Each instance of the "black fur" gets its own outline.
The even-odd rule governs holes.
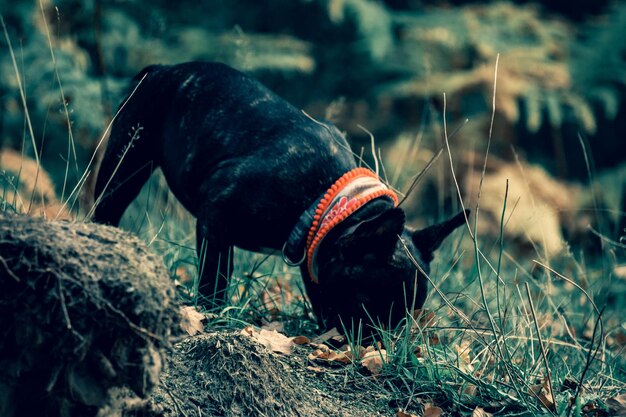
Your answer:
[[[249,250],[264,248],[280,250],[302,213],[344,173],[356,167],[356,162],[344,137],[334,126],[315,122],[255,80],[222,64],[192,62],[173,66],[150,66],[135,76],[135,82],[142,80],[114,122],[105,156],[101,164],[96,187],[96,197],[102,196],[95,212],[95,221],[117,225],[125,209],[136,196],[154,168],[160,166],[173,193],[197,219],[197,242],[205,251],[200,291],[222,300],[232,266],[231,250],[234,245]],[[426,282],[405,252],[405,245],[426,272],[434,250],[449,233],[464,222],[462,214],[447,222],[415,233],[404,226],[404,212],[385,199],[378,199],[363,207],[329,234],[322,245],[318,254],[319,284],[314,284],[303,267],[303,278],[316,315],[334,326],[339,316],[346,322],[371,316],[387,324],[390,313],[394,323],[404,316],[407,306],[421,307],[426,295]]]

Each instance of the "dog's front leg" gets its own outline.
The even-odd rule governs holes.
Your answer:
[[[316,317],[318,324],[322,329],[326,328],[328,324],[326,319],[330,316],[326,310],[323,293],[318,283],[313,282],[313,281],[309,274],[305,263],[300,268],[303,281],[310,304],[313,312]]]
[[[204,302],[209,308],[216,307],[222,307],[225,303],[228,287],[227,285],[233,269],[233,246],[226,242],[224,238],[225,234],[221,233],[219,223],[215,222],[208,222],[199,216],[196,227],[196,236],[199,272],[199,283],[198,288],[199,294]]]

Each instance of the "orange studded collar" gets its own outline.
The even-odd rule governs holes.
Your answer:
[[[389,197],[396,207],[398,203],[398,198],[394,191],[382,182],[374,172],[365,168],[355,168],[345,174],[334,183],[321,199],[317,205],[310,228],[308,232],[305,247],[308,273],[314,282],[318,283],[317,253],[321,243],[330,231],[368,202],[380,197]]]

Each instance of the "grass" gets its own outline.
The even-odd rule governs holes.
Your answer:
[[[513,253],[515,242],[507,242],[504,233],[509,206],[503,200],[500,234],[494,242],[491,237],[481,237],[474,228],[475,240],[465,231],[457,231],[442,247],[432,265],[430,295],[422,318],[408,317],[408,324],[392,331],[379,326],[376,330],[386,355],[383,372],[379,378],[379,389],[403,407],[410,407],[425,397],[445,410],[465,414],[479,408],[500,415],[547,415],[570,416],[605,415],[604,401],[626,391],[625,359],[616,337],[624,331],[622,302],[626,299],[626,282],[606,274],[617,264],[616,258],[583,259],[566,250],[557,258],[545,260],[539,251],[523,258]],[[279,258],[236,250],[234,278],[229,286],[231,305],[219,311],[210,311],[211,326],[239,328],[248,323],[263,325],[279,322],[288,335],[314,334],[316,330],[297,270],[285,266]],[[161,195],[164,181],[157,176],[143,189],[142,196],[126,214],[126,227],[140,234],[163,256],[173,276],[184,282],[182,294],[194,301],[193,281],[198,269],[194,247],[194,220]],[[359,329],[353,329],[347,342],[356,353],[361,342]]]

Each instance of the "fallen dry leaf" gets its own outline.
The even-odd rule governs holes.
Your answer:
[[[330,354],[331,353],[329,348],[325,345],[322,345],[310,344],[316,349],[308,355],[308,359],[312,361],[318,359],[323,359],[327,360]]]
[[[308,365],[306,369],[314,372],[319,373],[325,372],[327,371],[320,367],[309,366]]]
[[[180,284],[186,284],[192,281],[192,277],[188,270],[186,266],[178,266],[175,271],[175,276],[177,280],[178,280]]]
[[[333,362],[337,362],[345,364],[351,363],[352,362],[352,358],[350,352],[345,352],[341,351],[339,352],[330,352],[329,356],[328,356],[327,360]]]
[[[292,340],[294,344],[299,345],[307,345],[311,343],[310,339],[308,337],[304,336],[297,336],[292,339]]]
[[[316,349],[312,353],[308,355],[308,359],[313,361],[319,359],[324,360],[330,362],[336,362],[346,364],[353,362],[354,354],[349,349],[336,351],[330,349],[328,346],[321,344],[310,343],[310,345]]]
[[[422,417],[439,417],[443,414],[443,410],[440,407],[434,406],[430,404],[426,404],[424,407],[424,411]]]
[[[204,319],[204,315],[196,310],[194,306],[186,306],[181,309],[180,313],[181,315],[181,319],[180,326],[188,335],[193,336],[200,333],[204,333],[204,326],[201,321]]]
[[[241,333],[246,336],[251,337],[253,336],[254,332],[254,328],[251,326],[247,326],[243,329],[242,329]]]
[[[416,346],[414,350],[414,355],[418,358],[424,358],[425,356],[425,350],[420,346]]]
[[[608,408],[609,415],[614,416],[626,416],[626,394],[622,394],[615,397],[607,399],[605,402]]]
[[[408,413],[404,411],[400,410],[398,410],[396,414],[396,417],[418,417],[417,415]]]
[[[455,345],[455,349],[457,353],[458,359],[458,365],[460,370],[466,373],[473,373],[474,369],[470,355],[471,349],[470,342],[464,341],[459,345]]]
[[[382,370],[383,366],[388,360],[386,350],[382,349],[381,350],[368,352],[362,357],[361,361],[361,365],[365,367],[373,375],[379,375]]]
[[[492,414],[485,411],[481,408],[480,407],[476,407],[473,411],[472,413],[472,417],[492,417]]]
[[[413,311],[412,317],[416,320],[415,321],[414,325],[418,325],[421,329],[433,326],[435,323],[435,313],[427,309],[417,309]]]
[[[317,343],[323,343],[329,341],[333,342],[332,344],[335,346],[345,343],[345,336],[339,333],[339,331],[335,328],[333,328],[328,331],[316,337],[312,342]]]
[[[248,326],[241,331],[243,335],[251,337],[258,342],[265,346],[273,352],[282,353],[287,355],[291,353],[291,346],[293,345],[292,338],[286,336],[274,330],[271,331],[263,329],[257,330],[252,326]]]
[[[547,378],[544,378],[541,383],[533,385],[529,387],[529,392],[537,397],[542,404],[549,410],[554,411],[555,407],[554,398]]]
[[[334,337],[341,336],[341,335],[337,329],[337,328],[333,327],[333,328],[318,336],[312,341],[315,343],[321,343],[325,342]]]
[[[598,406],[600,405],[595,401],[591,401],[583,406],[581,410],[583,415],[587,416],[588,415],[594,416],[603,415],[606,413],[604,409]],[[611,416],[619,416],[619,415],[623,416],[625,414],[616,414],[610,413]]]
[[[330,350],[330,348],[326,345],[312,342],[308,345],[311,347],[315,349],[317,349],[329,352]]]
[[[309,354],[307,358],[311,361],[313,361],[317,359],[327,359],[329,354],[329,352],[324,352],[320,349],[315,350]]]
[[[579,386],[579,382],[575,379],[571,377],[566,377],[563,382],[560,389],[562,391],[568,390],[575,391],[578,387]],[[584,385],[581,390],[581,394],[584,394]]]

